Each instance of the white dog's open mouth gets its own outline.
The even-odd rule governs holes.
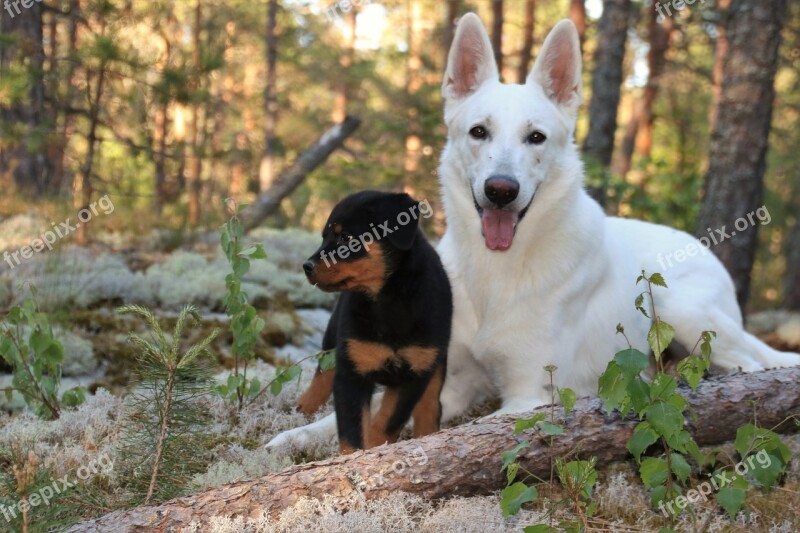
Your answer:
[[[519,212],[493,208],[485,208],[480,206],[473,192],[473,198],[475,206],[481,218],[482,232],[485,242],[487,248],[494,251],[505,251],[511,248],[518,223],[524,217],[533,201],[534,194],[528,204]]]
[[[491,250],[502,251],[508,250],[511,246],[518,221],[520,217],[518,213],[496,209],[487,209],[480,210],[482,225],[482,231],[485,241],[486,246]]]

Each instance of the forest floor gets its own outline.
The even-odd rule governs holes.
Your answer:
[[[0,305],[4,308],[21,301],[29,291],[18,282],[29,279],[38,287],[40,303],[49,311],[65,350],[65,387],[83,383],[91,393],[84,404],[52,421],[42,420],[25,409],[21,397],[0,398],[0,506],[17,504],[19,469],[34,464],[40,482],[74,478],[84,465],[98,457],[108,456],[113,464],[124,463],[122,442],[134,354],[124,335],[140,328],[135,322],[112,312],[120,304],[139,303],[153,307],[166,325],[173,325],[179,309],[188,302],[202,307],[203,320],[188,340],[197,340],[216,327],[228,328],[222,305],[227,265],[217,252],[218,245],[212,235],[170,253],[112,242],[89,249],[68,248],[43,255],[0,275]],[[514,517],[502,517],[498,495],[430,501],[411,495],[397,494],[380,501],[363,502],[343,514],[331,502],[303,500],[276,518],[265,517],[248,523],[219,516],[210,529],[215,533],[248,531],[435,532],[519,531],[525,526],[571,516],[557,485],[544,482],[538,486],[540,498]],[[253,263],[245,288],[267,324],[258,344],[259,359],[248,372],[267,384],[278,370],[319,350],[332,299],[308,285],[298,266],[314,250],[318,237],[301,231],[256,230],[251,237],[265,246],[269,259]],[[285,386],[279,395],[263,394],[238,409],[232,402],[211,394],[199,401],[210,416],[208,449],[194,451],[206,461],[204,470],[192,476],[183,488],[185,494],[278,471],[291,464],[330,457],[338,452],[335,442],[324,442],[306,453],[291,449],[265,450],[262,445],[280,432],[310,422],[331,412],[330,405],[310,419],[294,411],[295,402],[312,376],[315,362],[306,360],[298,380]],[[731,521],[714,503],[700,504],[693,515],[684,515],[671,527],[677,531],[736,531],[786,533],[800,530],[800,435],[784,438],[795,457],[782,485],[769,493],[752,490],[747,497],[748,510]],[[632,461],[597,466],[599,475],[594,497],[599,507],[590,525],[596,531],[656,531],[671,524],[653,508]],[[130,472],[112,467],[100,475],[75,482],[75,486],[46,505],[30,509],[30,533],[61,527],[127,504],[126,482]],[[753,316],[750,328],[782,349],[800,346],[800,318],[774,312]],[[217,359],[215,380],[223,384],[231,373],[230,336],[223,334],[211,348]],[[17,246],[9,237],[35,222],[16,217],[0,224],[0,250]],[[483,405],[457,421],[454,425],[490,412],[494,405]],[[0,513],[0,531],[15,530],[20,522],[6,521]],[[9,386],[8,368],[0,366],[0,388]]]

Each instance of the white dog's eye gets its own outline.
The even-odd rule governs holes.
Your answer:
[[[469,130],[469,134],[472,138],[480,140],[487,138],[488,133],[483,126],[474,126]]]
[[[537,145],[542,144],[546,140],[546,136],[542,132],[538,131],[533,131],[526,139],[525,143]]]

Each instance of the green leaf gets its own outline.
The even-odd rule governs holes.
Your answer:
[[[608,365],[606,370],[600,377],[598,394],[603,401],[606,410],[610,412],[619,407],[627,396],[625,377],[616,362],[612,361]]]
[[[559,533],[559,530],[550,526],[546,524],[537,524],[539,525],[526,526],[523,530],[524,533]]]
[[[681,482],[685,484],[691,472],[691,468],[682,454],[672,452],[674,453],[670,453],[670,463],[672,471]]]
[[[650,385],[643,380],[638,375],[627,384],[628,396],[633,407],[637,414],[641,414],[650,404]]]
[[[726,486],[719,490],[716,497],[718,504],[728,513],[731,518],[734,518],[745,502],[746,491],[742,489],[731,486]]]
[[[564,408],[565,415],[567,417],[574,407],[576,403],[577,395],[572,389],[568,388],[559,388],[557,392],[558,392],[559,398]]]
[[[688,356],[679,362],[677,366],[677,370],[679,374],[689,385],[693,391],[696,391],[700,381],[707,369],[705,363],[700,357],[694,356]]]
[[[70,408],[74,408],[84,403],[85,399],[86,388],[82,386],[78,386],[68,390],[64,392],[62,398],[62,402],[64,406]]]
[[[635,308],[641,312],[645,317],[650,318],[650,317],[643,305],[644,301],[644,293],[640,293],[637,297],[635,301]]]
[[[562,426],[545,421],[540,424],[539,429],[547,435],[558,435],[564,433],[564,430]]]
[[[511,484],[514,480],[520,468],[519,464],[515,462],[508,465],[506,474],[507,478],[507,486]]]
[[[668,288],[666,283],[663,277],[660,273],[653,273],[649,278],[649,282],[653,285],[659,286],[661,287]]]
[[[515,426],[514,435],[518,435],[524,431],[535,427],[541,422],[545,420],[546,416],[545,414],[540,413],[526,419],[524,418],[518,418],[515,422]]]
[[[538,493],[535,487],[529,487],[522,482],[517,482],[505,488],[501,493],[501,499],[500,504],[504,516],[517,515],[523,504],[534,501],[537,497]]]
[[[651,326],[647,336],[648,343],[656,359],[660,360],[662,354],[673,339],[675,334],[674,329],[672,326],[665,322],[660,320],[655,320]]]
[[[677,434],[683,427],[685,421],[682,413],[675,407],[667,403],[657,403],[645,409],[644,416],[656,432],[661,435],[666,437]]]
[[[626,447],[639,464],[641,461],[641,455],[653,444],[658,441],[658,436],[654,430],[652,430],[647,422],[642,422],[637,425],[632,436],[627,442]]]
[[[510,450],[502,452],[501,456],[503,460],[503,464],[501,468],[501,472],[507,468],[513,463],[516,462],[518,456],[521,450],[528,448],[530,444],[528,440],[523,440]]]
[[[648,457],[641,464],[639,469],[641,478],[646,488],[651,489],[657,486],[664,484],[669,474],[669,470],[666,461],[660,458]]]
[[[618,352],[614,357],[614,360],[617,364],[622,372],[628,377],[632,377],[637,376],[649,366],[649,359],[647,355],[636,349],[629,349]]]
[[[277,379],[271,382],[270,389],[271,393],[276,396],[282,391],[282,383],[278,380]]]
[[[677,383],[673,377],[669,375],[661,373],[657,373],[650,385],[650,397],[652,401],[669,401],[677,388]]]
[[[336,350],[329,350],[320,354],[319,359],[319,366],[321,371],[325,371],[330,370],[335,368],[336,364]]]

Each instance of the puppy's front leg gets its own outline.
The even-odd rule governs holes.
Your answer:
[[[343,368],[337,368],[334,379],[333,388],[337,425],[341,453],[348,454],[358,449],[362,449],[366,440],[370,417],[370,402],[374,389],[374,385],[353,372]]]

